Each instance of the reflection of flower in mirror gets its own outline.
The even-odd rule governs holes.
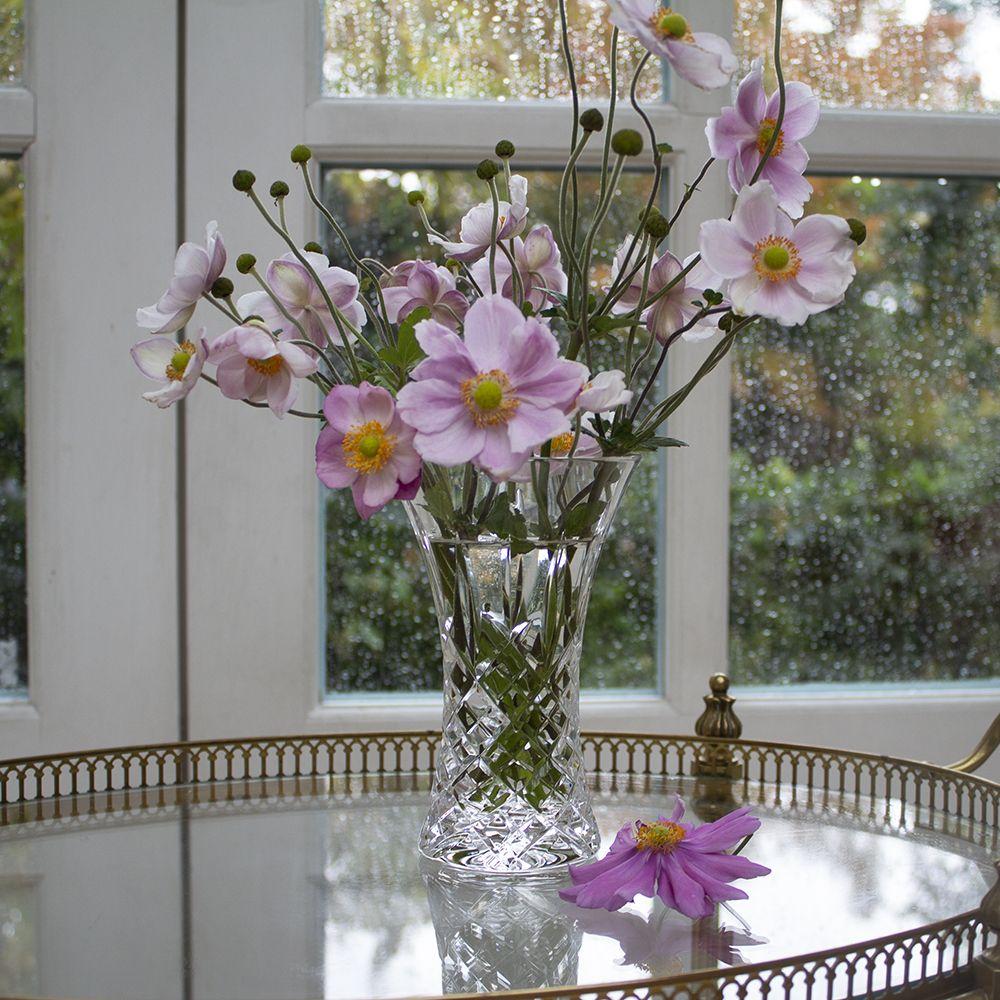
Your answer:
[[[717,926],[715,918],[706,918],[693,923],[679,917],[660,904],[655,903],[647,919],[630,910],[615,912],[600,910],[574,911],[578,924],[584,933],[615,939],[620,945],[623,953],[619,964],[642,968],[652,975],[667,975],[684,970],[686,961],[693,970],[714,967],[718,964],[733,966],[748,961],[740,949],[767,943],[765,939],[723,925]]]

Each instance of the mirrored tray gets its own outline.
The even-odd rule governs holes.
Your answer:
[[[748,803],[763,822],[745,853],[773,869],[771,876],[743,884],[751,895],[696,923],[643,899],[616,913],[582,910],[558,899],[559,881],[457,881],[420,863],[414,844],[424,814],[436,733],[279,738],[131,748],[0,763],[0,994],[22,996],[162,998],[388,997],[518,991],[524,996],[713,998],[870,996],[888,989],[893,995],[954,996],[976,984],[975,959],[997,942],[979,904],[995,880],[1000,786],[956,771],[895,759],[759,742],[590,733],[584,740],[605,847],[622,823],[668,811],[678,793],[702,822]],[[723,747],[741,778],[691,777],[695,760]]]

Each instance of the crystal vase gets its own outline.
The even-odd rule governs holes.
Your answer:
[[[580,659],[588,601],[602,546],[637,459],[633,458],[572,458],[533,459],[515,481],[499,484],[471,468],[426,470],[422,492],[406,506],[430,576],[443,652],[444,710],[429,812],[420,834],[419,849],[429,859],[472,872],[504,874],[542,872],[592,857],[600,843],[584,771],[579,732]]]

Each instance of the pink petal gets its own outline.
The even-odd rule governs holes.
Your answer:
[[[706,126],[706,135],[712,157],[730,159],[737,156],[746,145],[756,143],[757,131],[733,108],[725,108],[719,117],[710,119]]]
[[[560,891],[560,897],[586,908],[603,908],[609,910],[617,910],[638,895],[653,896],[656,873],[656,855],[647,851],[636,851],[591,880]]]
[[[554,437],[568,432],[571,428],[570,420],[563,412],[555,407],[540,408],[522,401],[517,410],[507,425],[511,448],[516,452],[529,452]]]
[[[763,63],[762,59],[755,59],[750,71],[743,79],[738,88],[735,109],[750,129],[753,139],[756,140],[761,122],[766,115],[767,100],[763,83]]]
[[[749,898],[747,893],[742,889],[732,886],[728,881],[714,877],[707,872],[706,867],[702,862],[702,857],[696,854],[685,854],[678,849],[674,854],[674,859],[676,863],[690,879],[698,884],[704,892],[707,899],[714,903],[725,900],[744,899]]]
[[[668,880],[670,892],[675,900],[676,908],[682,913],[692,919],[698,919],[709,915],[714,908],[707,898],[701,885],[684,870],[673,854],[660,855],[659,878]]]
[[[764,280],[760,282],[755,291],[744,299],[740,307],[747,315],[754,313],[778,322],[783,326],[793,326],[803,324],[813,312],[821,311],[797,285],[796,281],[773,282]],[[730,290],[734,304],[738,304],[735,289],[731,286]]]
[[[277,372],[267,378],[267,401],[270,408],[276,417],[283,418],[294,403],[298,392],[298,387],[288,368],[283,365]]]
[[[466,410],[465,414],[445,429],[430,433],[417,432],[414,439],[414,446],[424,460],[448,467],[462,464],[476,457],[485,443],[485,431],[475,425]]]
[[[366,506],[374,508],[380,508],[393,499],[399,487],[399,483],[394,468],[388,462],[383,468],[364,477],[365,482],[363,497],[363,501]]]
[[[742,190],[738,196],[732,217],[733,222],[742,238],[750,244],[755,244],[762,239],[779,232],[779,213],[777,196],[772,185],[766,181],[759,182]],[[710,259],[708,263],[721,273],[726,273],[712,264]]]
[[[838,251],[847,251],[847,256],[853,256],[855,246],[850,239],[850,228],[844,219],[831,215],[818,214],[809,216],[796,225],[793,238],[796,246],[803,258],[811,258]]]
[[[476,459],[477,463],[495,479],[505,480],[520,468],[528,456],[528,450],[513,452],[507,427],[500,425],[485,428],[485,442]]]
[[[794,80],[786,85],[786,101],[785,112],[782,124],[782,131],[786,141],[799,141],[812,133],[817,126],[820,114],[820,102],[807,85]],[[766,117],[777,118],[780,95],[777,91],[770,98],[767,105]]]
[[[166,369],[178,347],[173,340],[161,337],[149,339],[136,344],[130,349],[131,357],[139,369],[146,377],[159,382],[167,382]]]
[[[318,276],[335,306],[342,311],[350,307],[357,298],[359,290],[359,283],[357,277],[349,271],[339,267],[330,267],[318,272]],[[327,311],[325,300],[319,288],[310,277],[310,287],[311,303],[318,308],[322,308]]]
[[[269,264],[266,274],[266,281],[276,295],[286,306],[293,305],[301,308],[309,304],[311,290],[313,286],[312,279],[305,267],[296,260],[277,259]]]
[[[480,372],[487,372],[495,369],[506,370],[509,363],[509,348],[512,332],[524,323],[524,316],[513,303],[498,294],[484,296],[473,304],[466,315],[464,327],[465,343],[469,353]]]
[[[395,404],[392,396],[385,388],[374,386],[367,382],[362,382],[359,388],[359,406],[364,422],[376,421],[386,429],[391,423],[395,414]]]
[[[716,35],[708,33],[693,33],[693,41],[665,40],[665,56],[679,76],[701,89],[709,90],[727,86],[739,65],[727,41]]]
[[[558,342],[548,327],[537,320],[529,319],[512,332],[506,371],[515,388],[524,382],[530,382],[545,375],[553,366],[557,359],[559,347]]]
[[[761,175],[772,184],[779,199],[779,207],[793,218],[802,216],[803,207],[810,197],[813,189],[811,183],[791,164],[786,160],[783,153],[781,157],[768,159]]]
[[[280,342],[275,346],[293,375],[300,378],[305,378],[315,373],[318,369],[318,364],[315,358],[311,356],[304,350],[297,345]]]
[[[364,422],[360,407],[360,390],[352,385],[341,385],[333,387],[323,402],[323,412],[330,426],[336,430],[342,436],[348,433],[351,428]]]
[[[753,246],[742,236],[734,223],[728,220],[719,219],[705,221],[700,227],[699,248],[705,262],[709,268],[724,278],[736,278],[753,269]]]
[[[329,488],[341,488],[351,485],[358,477],[358,470],[351,468],[346,465],[342,444],[344,435],[330,426],[323,428],[318,437],[316,445],[316,475]]]
[[[220,362],[216,373],[216,377],[220,390],[225,397],[232,399],[240,399],[247,398],[246,375],[248,370],[245,359],[238,354],[227,358]]]
[[[258,326],[239,326],[235,332],[235,341],[241,354],[246,358],[261,360],[271,358],[278,354],[278,349],[272,337]]]
[[[456,383],[437,379],[427,379],[409,383],[400,390],[397,397],[397,408],[402,419],[411,427],[423,433],[434,433],[445,430],[457,421],[470,416]]]
[[[521,401],[541,407],[555,406],[567,412],[572,408],[580,391],[589,377],[589,371],[583,363],[559,359],[547,372],[530,381],[520,382],[517,387],[517,396]]]

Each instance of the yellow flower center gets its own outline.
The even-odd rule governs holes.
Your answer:
[[[567,432],[550,439],[550,455],[554,457],[559,457],[567,455],[572,447],[575,436],[573,432]]]
[[[756,243],[754,250],[754,267],[759,276],[771,282],[783,282],[795,277],[801,266],[801,257],[795,244],[786,237],[770,236]]]
[[[172,381],[180,381],[183,377],[191,358],[196,352],[195,345],[188,340],[178,345],[178,349],[172,356],[165,370],[166,377]]]
[[[342,447],[347,466],[357,470],[364,475],[380,471],[393,454],[397,440],[395,435],[387,434],[384,427],[377,421],[373,420],[352,428],[343,438]]]
[[[670,821],[659,821],[651,823],[636,821],[635,828],[636,845],[639,850],[649,850],[662,853],[669,853],[686,837],[686,830],[678,824]]]
[[[508,422],[519,406],[519,401],[513,395],[513,388],[506,374],[500,370],[493,370],[486,373],[482,373],[464,381],[461,385],[461,392],[463,399],[477,426],[484,427]]]
[[[762,155],[766,152],[768,147],[775,132],[776,123],[776,119],[772,118],[767,118],[762,121],[758,135],[757,146],[758,151]],[[783,149],[784,142],[783,135],[783,130],[779,130],[777,139],[771,153],[772,158],[780,155]]]
[[[247,365],[260,374],[269,377],[276,375],[282,368],[283,359],[279,353],[271,357],[264,359],[247,358]]]
[[[650,19],[650,23],[656,33],[662,37],[689,42],[694,42],[687,20],[681,15],[675,12],[670,7],[662,6],[655,11]]]

